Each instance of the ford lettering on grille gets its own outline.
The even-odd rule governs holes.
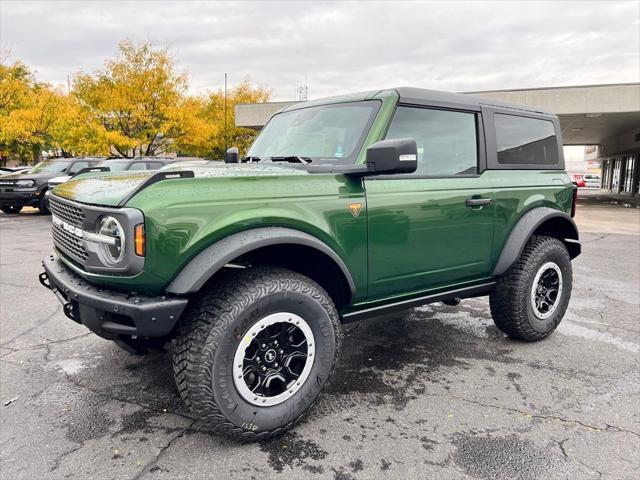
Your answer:
[[[49,202],[52,213],[52,234],[55,247],[62,253],[77,263],[83,265],[88,257],[83,238],[83,223],[85,215],[82,209],[74,205],[61,201],[56,198],[50,198]]]

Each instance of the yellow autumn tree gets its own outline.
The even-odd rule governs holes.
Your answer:
[[[22,157],[31,157],[33,152],[27,140],[24,129],[18,123],[18,119],[31,102],[31,99],[36,82],[30,70],[19,61],[9,65],[7,61],[8,53],[3,53],[0,59],[0,149],[3,159],[10,155]]]
[[[264,102],[268,101],[271,95],[271,91],[263,87],[253,85],[246,79],[237,86],[227,91],[226,122],[225,126],[225,97],[223,89],[203,96],[197,97],[191,97],[185,101],[185,110],[188,114],[183,120],[186,134],[175,142],[175,149],[182,154],[219,159],[223,159],[226,148],[234,146],[239,148],[242,155],[246,151],[257,134],[255,130],[235,127],[235,106],[239,104]]]
[[[62,156],[98,155],[107,156],[111,154],[107,140],[107,133],[103,126],[91,116],[87,110],[82,107],[76,96],[72,93],[63,97],[58,106],[57,119],[51,130],[52,140],[52,149],[55,154]]]
[[[207,96],[203,114],[204,118],[215,128],[215,132],[207,146],[208,150],[217,158],[224,158],[225,148],[234,146],[239,148],[240,152],[244,154],[257,134],[255,130],[235,126],[235,106],[239,104],[252,103],[260,103],[269,101],[271,94],[270,90],[259,86],[253,87],[248,80],[245,80],[227,92],[226,125],[225,131],[225,96],[223,90],[219,90]]]
[[[54,133],[59,123],[63,118],[65,110],[63,106],[67,100],[66,95],[59,89],[55,89],[46,84],[37,82],[29,69],[18,61],[10,65],[2,61],[0,65],[0,149],[6,154],[18,157],[23,161],[31,160],[35,161],[39,159],[43,150],[51,149],[55,143]]]
[[[7,54],[0,55],[0,118],[5,118],[9,113],[23,105],[26,98],[29,94],[32,87],[35,83],[32,73],[25,65],[18,61],[12,64],[7,64]]]
[[[189,114],[183,111],[187,80],[186,75],[176,72],[173,59],[165,49],[156,49],[149,43],[134,44],[127,40],[119,44],[119,56],[106,62],[104,69],[91,74],[80,73],[74,80],[73,93],[86,113],[100,125],[104,131],[103,140],[107,149],[115,155],[126,157],[141,155],[157,155],[172,150],[174,142],[179,141],[186,133],[184,118]]]
[[[74,77],[72,92],[66,94],[62,89],[38,82],[28,67],[19,62],[9,65],[4,57],[0,57],[0,151],[17,157],[38,159],[45,150],[50,154],[65,156],[80,155],[152,156],[173,152],[180,154],[222,159],[226,147],[237,146],[243,154],[257,134],[254,130],[235,127],[235,106],[242,103],[266,102],[270,99],[270,91],[262,87],[253,87],[247,79],[227,92],[225,117],[225,93],[221,90],[201,96],[187,96],[188,81],[186,75],[176,71],[174,60],[165,49],[156,49],[149,43],[134,44],[128,40],[119,43],[119,54],[113,59],[106,61],[104,68],[91,74],[80,73]]]

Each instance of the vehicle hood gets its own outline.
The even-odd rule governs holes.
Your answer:
[[[161,171],[111,172],[101,172],[82,174],[54,188],[52,193],[60,197],[82,203],[106,206],[119,206],[134,194],[139,187],[152,176],[165,174],[169,175],[182,171],[190,171],[194,173],[194,178],[170,179],[161,182],[179,182],[184,183],[185,193],[188,194],[189,182],[200,182],[210,179],[213,183],[216,178],[239,178],[255,177],[253,178],[280,176],[309,175],[306,171],[283,165],[261,164],[221,164],[181,167],[177,165],[173,168]],[[154,188],[153,184],[147,188]]]
[[[69,175],[61,175],[63,176],[59,176],[49,179],[49,183],[52,184],[58,184],[66,182],[71,178],[73,178]]]
[[[6,175],[2,175],[1,180],[4,181],[10,180],[14,181],[21,180],[32,180],[39,181],[47,180],[58,174],[45,173],[33,174],[26,172],[21,173],[11,173]]]

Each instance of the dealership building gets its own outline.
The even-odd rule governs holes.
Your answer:
[[[530,106],[554,112],[558,115],[562,130],[564,145],[583,145],[595,147],[587,150],[587,161],[598,165],[601,170],[601,188],[612,193],[624,195],[638,195],[640,191],[640,83],[593,85],[580,86],[468,92],[489,99]],[[237,105],[235,109],[235,122],[238,127],[261,129],[271,116],[279,110],[296,102],[269,102],[265,103]]]

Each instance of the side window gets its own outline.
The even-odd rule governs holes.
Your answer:
[[[555,165],[559,163],[558,146],[553,122],[548,120],[494,113],[497,149],[497,160],[499,164],[514,165]]]
[[[163,163],[159,162],[147,162],[147,169],[152,170],[156,170],[162,167],[163,165]]]
[[[78,172],[82,169],[89,167],[89,162],[85,161],[79,161],[81,162],[76,162],[71,165],[69,169],[69,174],[74,174]]]
[[[145,170],[147,169],[146,164],[146,162],[135,162],[133,163],[132,163],[128,170]]]
[[[463,174],[477,174],[478,156],[476,115],[472,113],[412,107],[399,106],[395,113],[386,136],[387,139],[411,137],[416,140],[418,151],[418,167],[416,172],[408,175],[439,176],[453,176]]]

